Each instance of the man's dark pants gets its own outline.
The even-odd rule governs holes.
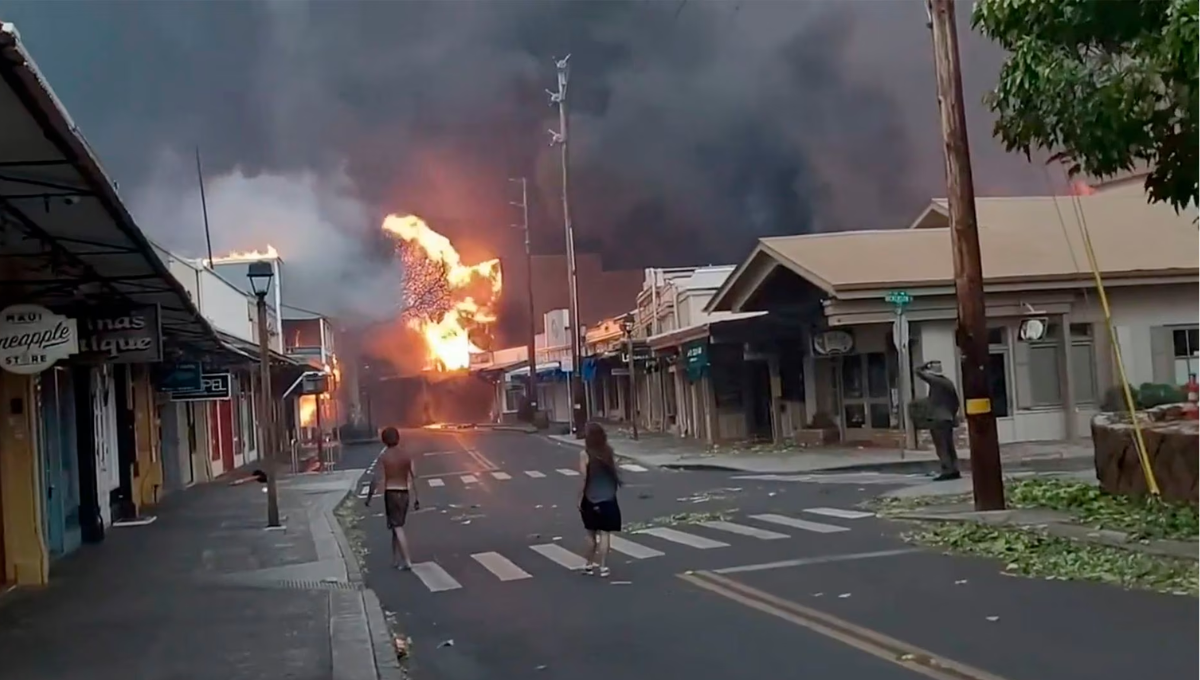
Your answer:
[[[959,469],[955,442],[954,423],[950,421],[933,422],[930,433],[935,450],[941,465],[941,472],[945,474],[958,473]]]

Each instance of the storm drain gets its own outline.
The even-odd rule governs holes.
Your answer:
[[[280,580],[264,584],[275,588],[299,590],[336,590],[357,591],[362,589],[361,584],[352,583],[343,581],[318,581],[296,580]]]
[[[269,589],[303,590],[310,591],[362,591],[362,584],[332,579],[328,580],[270,579],[239,574],[200,580],[211,585],[239,588]]]

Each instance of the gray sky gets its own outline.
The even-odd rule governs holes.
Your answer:
[[[633,267],[740,261],[758,236],[821,230],[895,227],[909,221],[930,197],[944,193],[929,34],[920,0],[768,1],[663,0],[451,2],[145,2],[0,0],[0,18],[12,22],[121,189],[145,230],[171,248],[202,255],[203,237],[192,154],[198,144],[204,154],[216,250],[249,249],[272,242],[313,289],[306,296],[316,308],[346,305],[346,292],[388,295],[393,288],[373,235],[386,211],[413,211],[462,244],[467,258],[511,252],[520,239],[507,225],[515,219],[507,176],[530,176],[536,248],[551,253],[562,248],[557,154],[546,145],[546,129],[557,125],[543,89],[553,86],[552,57],[572,52],[573,207],[581,245],[602,252],[610,266]],[[1047,193],[1044,174],[994,143],[980,97],[993,85],[1001,54],[968,29],[966,2],[960,4],[964,73],[979,194]]]

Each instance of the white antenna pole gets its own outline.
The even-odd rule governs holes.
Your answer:
[[[572,425],[576,438],[582,438],[586,417],[586,402],[581,375],[581,349],[582,339],[580,331],[582,327],[579,309],[577,270],[574,237],[569,198],[569,120],[567,102],[570,55],[555,61],[558,91],[548,91],[551,105],[557,105],[560,125],[558,131],[550,130],[552,146],[558,145],[561,149],[562,201],[568,268],[569,302],[569,317],[571,344],[572,370],[570,384],[570,399],[572,403]]]

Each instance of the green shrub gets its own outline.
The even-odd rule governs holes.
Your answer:
[[[1186,402],[1186,393],[1183,388],[1168,384],[1143,383],[1140,387],[1129,386],[1137,409],[1147,409],[1162,405]],[[1127,411],[1123,389],[1119,385],[1111,387],[1105,392],[1100,404],[1101,411],[1108,412],[1123,412]]]
[[[1143,383],[1139,388],[1139,408],[1152,408],[1160,405],[1181,403],[1186,401],[1186,395],[1183,389],[1175,385],[1163,384]]]

